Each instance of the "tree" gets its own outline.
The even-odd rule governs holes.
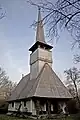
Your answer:
[[[42,10],[42,12],[45,12],[45,15],[43,19],[42,20],[44,21],[44,25],[45,23],[48,27],[48,37],[49,35],[52,39],[53,37],[58,35],[58,31],[60,27],[60,29],[62,28],[66,28],[71,34],[75,40],[75,43],[73,44],[78,43],[79,47],[80,45],[80,0],[57,0],[54,5],[54,1],[50,2],[50,0],[40,0],[35,3],[31,0],[27,1],[32,5],[34,5],[40,7]]]
[[[67,70],[64,71],[64,72],[66,76],[67,81],[67,85],[72,85],[74,87],[75,91],[76,99],[79,105],[80,108],[80,103],[78,93],[78,85],[80,81],[80,70],[76,69],[78,68],[72,67],[74,68],[71,68]]]
[[[76,63],[80,63],[80,55],[79,54],[75,54],[77,55],[74,55],[74,62]]]
[[[2,7],[0,5],[0,18],[1,20],[4,16],[5,18],[5,12],[4,12]]]
[[[47,36],[50,37],[51,40],[55,37],[53,36],[58,37],[59,30],[61,30],[65,28],[66,28],[66,29],[71,35],[74,41],[73,40],[72,49],[77,43],[77,47],[80,48],[80,0],[56,0],[54,4],[54,1],[46,0],[40,0],[34,3],[34,1],[32,0],[27,1],[32,5],[34,5],[41,8],[42,12],[46,13],[45,14],[45,15],[42,20],[44,22],[44,26],[46,23],[47,29]],[[80,62],[80,54],[77,54],[74,58],[74,59],[76,62]],[[37,22],[34,22],[33,25],[36,25]]]
[[[0,67],[0,94],[3,95],[3,93],[6,98],[10,95],[12,90],[13,90],[16,85],[16,84],[9,80],[9,77],[7,76],[5,71]]]
[[[73,85],[71,83],[70,85],[68,81],[66,81],[67,83],[67,88],[73,97],[75,98],[75,89]]]

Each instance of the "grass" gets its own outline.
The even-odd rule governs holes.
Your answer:
[[[5,115],[0,115],[0,120],[26,120],[26,119],[15,117],[13,117]]]
[[[23,118],[18,118],[18,117],[11,117],[11,116],[7,116],[7,115],[0,115],[0,120],[33,120],[34,119],[26,118],[26,119],[23,119]],[[51,120],[80,120],[80,114],[79,115],[72,115],[65,118],[57,118],[57,119],[51,119]],[[43,120],[43,119],[40,119],[40,120]],[[44,120],[47,120],[47,119],[44,119]],[[48,120],[49,120],[49,119]]]

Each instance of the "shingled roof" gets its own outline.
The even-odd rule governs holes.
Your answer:
[[[31,97],[39,97],[54,98],[72,98],[72,97],[68,90],[67,89],[55,73],[50,66],[46,63],[45,64],[42,69],[37,78],[35,79],[30,80],[30,74],[27,75],[23,77],[13,92],[9,99],[9,101],[17,100],[22,99],[23,99]]]

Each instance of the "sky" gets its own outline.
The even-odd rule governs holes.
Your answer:
[[[29,48],[34,44],[35,40],[35,30],[30,27],[30,26],[33,22],[33,21],[37,19],[37,8],[29,5],[26,1],[27,0],[0,0],[0,5],[3,9],[3,12],[7,12],[5,13],[5,17],[2,19],[0,19],[0,67],[2,67],[6,72],[9,77],[9,79],[13,81],[18,83],[22,76],[23,73],[25,75],[30,72],[30,68],[29,63],[30,55]],[[75,49],[71,50],[71,45],[73,40],[69,33],[65,30],[63,30],[60,34],[59,40],[56,43],[54,38],[53,40],[53,48],[52,52],[53,62],[53,69],[62,80],[64,80],[64,70],[65,70],[71,67],[76,66],[80,67],[80,65],[75,65],[73,62],[73,55],[78,51]],[[47,42],[48,40],[48,38],[44,38],[46,39]]]

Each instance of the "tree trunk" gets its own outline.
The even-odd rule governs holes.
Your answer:
[[[36,108],[37,120],[39,116],[40,104],[39,100],[38,99],[36,102]]]
[[[77,86],[75,82],[74,83],[76,93],[76,97],[78,104],[80,110],[80,102],[78,94]]]

